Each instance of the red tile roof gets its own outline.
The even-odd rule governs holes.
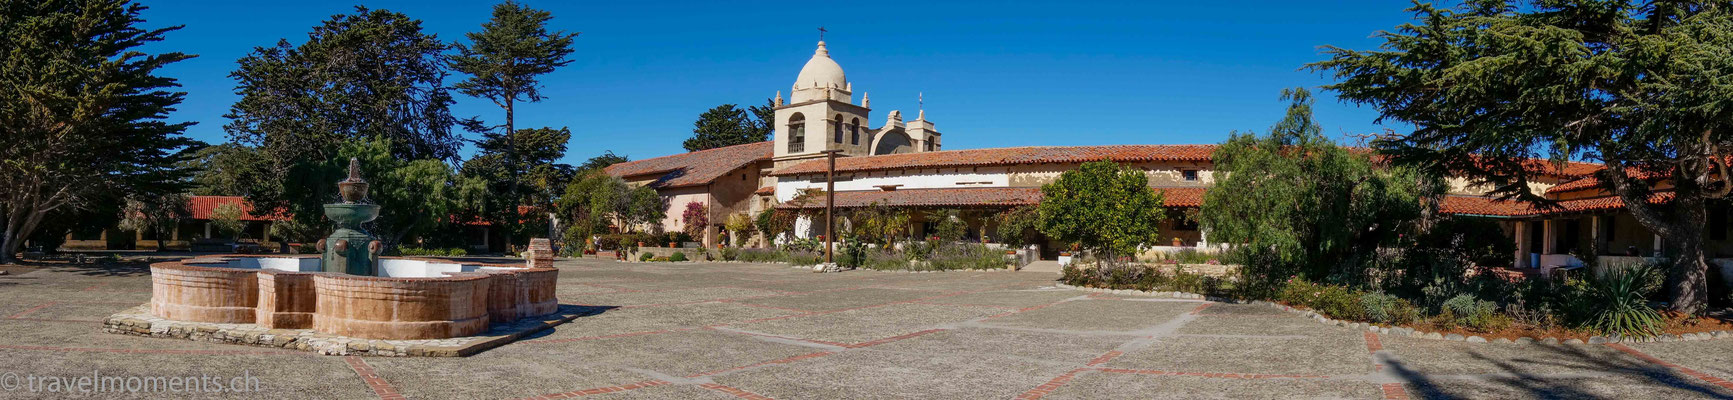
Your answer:
[[[1441,213],[1451,214],[1502,217],[1532,217],[1576,213],[1618,210],[1624,208],[1623,200],[1616,196],[1612,196],[1562,201],[1558,202],[1558,207],[1543,209],[1528,203],[1509,201],[1501,201],[1486,197],[1466,196],[1447,196],[1440,208]],[[1648,201],[1652,204],[1664,203],[1672,200],[1673,192],[1659,192],[1651,195]]]
[[[280,211],[271,215],[253,215],[254,206],[242,196],[190,196],[189,205],[192,215],[192,219],[203,220],[211,220],[218,207],[227,204],[233,204],[239,207],[241,211],[241,221],[282,221],[290,219],[287,213]]]
[[[838,208],[855,208],[868,206],[875,203],[896,207],[1005,207],[1038,204],[1043,196],[1038,188],[944,188],[940,189],[910,189],[887,191],[849,191],[836,193]],[[1623,203],[1617,196],[1561,201],[1557,208],[1541,209],[1527,203],[1512,201],[1501,201],[1486,197],[1453,195],[1444,197],[1440,211],[1447,214],[1515,218],[1522,218],[1574,213],[1606,211],[1623,209]],[[1206,188],[1151,188],[1164,193],[1164,206],[1179,208],[1201,207]],[[816,209],[825,207],[823,196],[815,196],[805,204],[784,203],[777,205],[777,209]],[[1672,192],[1662,192],[1651,196],[1650,203],[1662,203],[1672,200]]]
[[[1565,182],[1547,189],[1544,193],[1549,194],[1559,194],[1584,190],[1597,189],[1601,188],[1601,183],[1599,179],[1591,176]]]
[[[773,142],[766,141],[757,143],[731,146],[615,164],[605,168],[604,171],[611,176],[626,178],[642,177],[648,175],[661,175],[651,185],[662,188],[686,187],[705,185],[730,172],[754,162],[770,159],[773,155]]]
[[[849,191],[836,193],[837,208],[855,208],[868,206],[877,203],[887,206],[899,207],[1005,207],[1038,204],[1042,197],[1041,188],[942,188],[938,189],[910,189],[887,191]],[[1199,207],[1205,188],[1153,188],[1164,193],[1165,205],[1169,207]],[[824,208],[824,196],[818,195],[805,204],[783,203],[775,207],[781,209]]]
[[[770,186],[765,186],[758,189],[753,194],[760,195],[773,195],[775,191],[774,185],[768,185]]]
[[[887,206],[900,207],[950,207],[973,206],[1013,206],[1037,204],[1041,197],[1040,188],[944,188],[942,189],[912,189],[888,191],[852,191],[835,193],[837,207],[844,208],[863,207],[877,203]],[[794,200],[775,206],[780,209],[821,208],[825,207],[825,196],[820,192],[804,204],[797,204]]]
[[[1444,198],[1439,210],[1446,214],[1451,214],[1481,216],[1510,217],[1528,215],[1533,213],[1533,209],[1529,204],[1510,201],[1501,201],[1486,197],[1472,196],[1458,196],[1452,195]]]
[[[1168,207],[1201,207],[1206,188],[1156,188],[1157,191],[1163,192],[1164,205]]]
[[[837,158],[837,171],[866,171],[911,168],[929,168],[1068,163],[1078,163],[1102,160],[1111,160],[1119,162],[1174,161],[1208,161],[1216,145],[1107,145],[1109,146],[1022,147],[958,150]],[[776,171],[771,175],[787,175],[825,172],[827,164],[823,159],[805,162]]]
[[[1582,178],[1566,182],[1562,184],[1551,187],[1545,192],[1548,194],[1559,194],[1594,189],[1599,189],[1603,187],[1602,182],[1597,176],[1587,176]],[[1626,168],[1628,178],[1650,182],[1652,184],[1662,181],[1668,177],[1666,173],[1638,168]]]

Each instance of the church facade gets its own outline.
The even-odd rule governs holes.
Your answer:
[[[826,151],[836,151],[835,202],[842,209],[881,205],[921,210],[959,209],[970,227],[968,240],[995,241],[993,216],[1010,208],[1039,203],[1041,186],[1088,161],[1111,160],[1146,173],[1152,190],[1162,193],[1171,218],[1162,222],[1163,242],[1148,251],[1214,247],[1186,210],[1201,207],[1203,195],[1214,182],[1211,144],[1179,145],[1049,146],[944,150],[941,134],[921,110],[912,121],[903,122],[900,111],[888,111],[877,127],[871,126],[870,99],[863,91],[857,104],[853,87],[822,41],[814,54],[801,69],[785,103],[777,91],[774,136],[770,141],[641,160],[608,167],[607,172],[637,185],[654,185],[669,202],[668,218],[657,228],[668,231],[681,229],[680,213],[690,201],[706,204],[710,221],[722,221],[735,212],[753,214],[766,209],[803,210],[823,209],[824,196],[801,197],[805,193],[822,193],[826,185]],[[1601,252],[1600,263],[1630,262],[1655,256],[1662,247],[1658,237],[1636,224],[1617,197],[1595,189],[1592,174],[1602,166],[1585,163],[1555,164],[1537,161],[1533,190],[1563,202],[1559,208],[1537,209],[1526,204],[1494,200],[1485,189],[1462,179],[1450,179],[1451,189],[1440,208],[1444,213],[1498,220],[1499,234],[1516,245],[1511,266],[1545,269],[1582,266],[1583,261],[1570,254],[1592,241]],[[1718,210],[1710,220],[1709,254],[1728,272],[1733,272],[1733,240],[1728,240],[1727,210]],[[917,211],[909,229],[911,237],[925,237],[934,224]],[[796,226],[797,236],[810,237],[822,233],[822,223],[804,220]],[[708,247],[717,244],[721,230],[712,225],[702,239]],[[1043,257],[1054,257],[1058,242],[1041,246]]]

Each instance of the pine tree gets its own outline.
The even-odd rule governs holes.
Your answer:
[[[171,90],[179,86],[174,79],[157,75],[159,68],[194,56],[176,52],[148,54],[137,48],[163,39],[164,35],[181,27],[146,29],[140,16],[145,7],[126,0],[33,0],[0,2],[0,88],[0,219],[5,225],[0,241],[0,263],[10,262],[23,244],[52,215],[71,215],[117,201],[114,193],[173,193],[185,173],[174,166],[195,142],[180,135],[192,123],[169,123],[164,120],[185,95]]]
[[[1704,244],[1708,203],[1726,198],[1733,189],[1726,151],[1733,147],[1733,82],[1733,64],[1733,7],[1723,2],[1613,0],[1588,2],[1472,1],[1451,10],[1420,3],[1411,8],[1416,21],[1377,35],[1385,41],[1380,50],[1325,49],[1331,58],[1309,67],[1333,74],[1340,81],[1327,87],[1348,101],[1374,106],[1386,119],[1414,125],[1414,132],[1377,143],[1398,162],[1427,166],[1473,179],[1470,183],[1487,185],[1502,197],[1528,201],[1544,207],[1554,205],[1531,185],[1539,175],[1556,172],[1558,166],[1530,161],[1535,158],[1597,160],[1606,167],[1597,174],[1604,189],[1616,195],[1638,222],[1662,238],[1670,265],[1670,306],[1679,311],[1700,311],[1708,300]],[[1670,201],[1657,185],[1663,180],[1670,186]]]
[[[505,122],[499,127],[488,126],[476,119],[465,120],[466,129],[483,134],[482,143],[495,143],[505,174],[507,199],[513,202],[496,221],[514,226],[519,220],[515,207],[527,200],[520,191],[522,175],[535,166],[527,166],[521,150],[520,133],[514,126],[519,101],[538,102],[544,99],[539,89],[538,78],[570,63],[571,45],[578,34],[547,30],[547,23],[553,18],[549,12],[530,8],[514,1],[508,1],[494,6],[491,20],[482,26],[482,31],[465,34],[470,44],[455,44],[457,54],[449,57],[448,62],[452,69],[471,76],[454,86],[461,94],[490,100],[505,111]],[[514,243],[511,234],[508,229],[507,243]]]

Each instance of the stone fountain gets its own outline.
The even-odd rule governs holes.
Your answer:
[[[324,205],[324,215],[338,226],[330,236],[315,243],[321,256],[280,255],[276,256],[220,255],[152,264],[152,303],[137,309],[120,312],[105,320],[105,330],[115,333],[181,338],[311,350],[329,354],[408,355],[465,355],[514,340],[531,332],[571,320],[576,314],[554,315],[559,309],[556,287],[558,276],[547,239],[533,239],[527,265],[486,264],[439,259],[380,257],[382,244],[361,226],[380,216],[381,206],[367,203],[368,182],[361,178],[358,160],[350,159],[348,178],[338,183],[342,202]]]
[[[351,158],[348,169],[348,178],[338,183],[341,199],[340,203],[324,205],[324,215],[339,227],[328,237],[315,245],[322,254],[323,271],[368,276],[376,275],[379,265],[379,254],[382,249],[382,244],[363,228],[363,224],[379,217],[380,205],[367,204],[368,184],[360,175],[358,159]]]

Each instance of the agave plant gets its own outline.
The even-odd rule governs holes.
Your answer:
[[[1589,327],[1606,334],[1614,334],[1625,337],[1647,338],[1660,334],[1665,324],[1665,317],[1647,304],[1646,296],[1650,290],[1648,283],[1656,270],[1646,266],[1633,266],[1624,268],[1611,268],[1599,274],[1595,274],[1589,281],[1586,306],[1590,307]]]

